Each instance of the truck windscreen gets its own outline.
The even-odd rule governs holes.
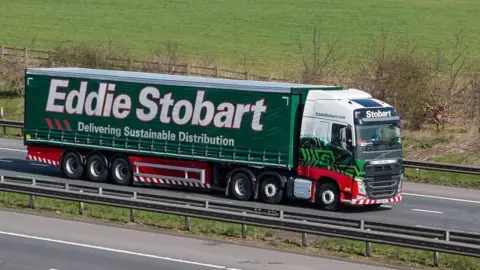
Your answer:
[[[390,123],[380,124],[376,124],[360,125],[356,125],[356,142],[358,146],[377,145],[389,145],[395,147],[396,146],[400,146],[401,142],[400,136],[400,127],[396,124]]]

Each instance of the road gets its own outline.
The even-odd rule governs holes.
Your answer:
[[[288,211],[294,211],[308,213],[319,210],[321,214],[338,217],[347,217],[372,221],[421,227],[438,228],[480,232],[480,191],[474,190],[410,183],[405,183],[404,188],[404,194],[402,202],[384,207],[380,209],[368,211],[360,207],[349,207],[339,212],[332,213],[315,209],[313,205],[299,204],[279,205],[275,206],[252,202],[241,202],[225,198],[220,194],[213,195],[206,193],[202,193],[154,188],[115,187],[115,188],[133,191],[140,191],[147,193],[161,194],[184,198],[198,198],[207,199],[211,201],[220,200],[227,203],[263,207],[267,206]],[[26,152],[21,140],[0,139],[0,174],[10,176],[25,176],[29,177],[51,179],[61,182],[69,181],[61,177],[57,169],[47,165],[25,160]],[[94,186],[113,186],[108,184],[100,184],[81,181],[74,182]]]
[[[0,211],[0,269],[5,270],[64,270],[86,269],[90,270],[103,269],[129,270],[133,269],[150,270],[212,270],[216,269],[233,270],[318,270],[337,269],[380,270],[395,269],[345,261],[335,260],[231,244],[183,237],[173,236],[137,230],[132,230],[110,226],[10,212]]]

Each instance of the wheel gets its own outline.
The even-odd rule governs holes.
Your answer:
[[[334,211],[338,209],[340,204],[340,196],[339,191],[337,187],[334,183],[330,182],[326,182],[320,184],[318,189],[316,193],[317,194],[317,198],[316,200],[322,209],[328,210],[330,211]]]
[[[68,152],[63,156],[62,161],[62,165],[61,163],[63,174],[68,178],[77,180],[83,177],[84,167],[80,155],[74,152]]]
[[[111,174],[113,183],[125,186],[130,185],[132,178],[132,173],[130,163],[126,158],[122,157],[118,157],[113,160],[111,164]]]
[[[108,173],[108,164],[107,160],[103,155],[99,154],[93,154],[87,158],[86,168],[86,172],[88,179],[94,182],[105,182],[107,181]]]
[[[282,200],[283,196],[283,190],[281,186],[279,180],[274,177],[267,177],[266,179],[261,182],[260,192],[262,200],[267,203],[273,204],[277,204]]]
[[[244,201],[249,201],[252,196],[252,182],[250,178],[247,174],[243,173],[237,173],[233,175],[233,176],[230,183],[230,189],[231,193],[236,199]]]
[[[365,208],[370,209],[376,209],[380,208],[382,204],[367,204],[362,206]]]

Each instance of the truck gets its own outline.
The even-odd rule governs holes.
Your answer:
[[[255,200],[275,204],[288,200],[304,200],[319,208],[334,211],[347,204],[375,208],[383,204],[401,202],[403,176],[402,163],[401,120],[395,108],[384,102],[373,98],[368,92],[339,86],[315,85],[296,83],[224,79],[129,71],[64,67],[50,68],[26,68],[25,73],[24,143],[27,148],[26,159],[56,166],[65,178],[121,185],[137,185],[155,187],[177,187],[218,192],[241,201]]]

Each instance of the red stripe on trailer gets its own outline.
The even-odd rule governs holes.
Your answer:
[[[59,119],[54,119],[56,125],[58,130],[63,130],[63,128]]]
[[[50,129],[54,129],[54,126],[51,120],[52,119],[46,118],[45,119],[45,120],[47,124],[47,125],[49,128]]]
[[[71,126],[68,120],[63,120],[63,122],[67,130],[68,131],[72,131]]]
[[[34,146],[28,145],[27,148],[27,154],[26,159],[43,163],[51,165],[58,166],[60,165],[60,158],[64,150],[65,149],[54,147],[50,147]]]

